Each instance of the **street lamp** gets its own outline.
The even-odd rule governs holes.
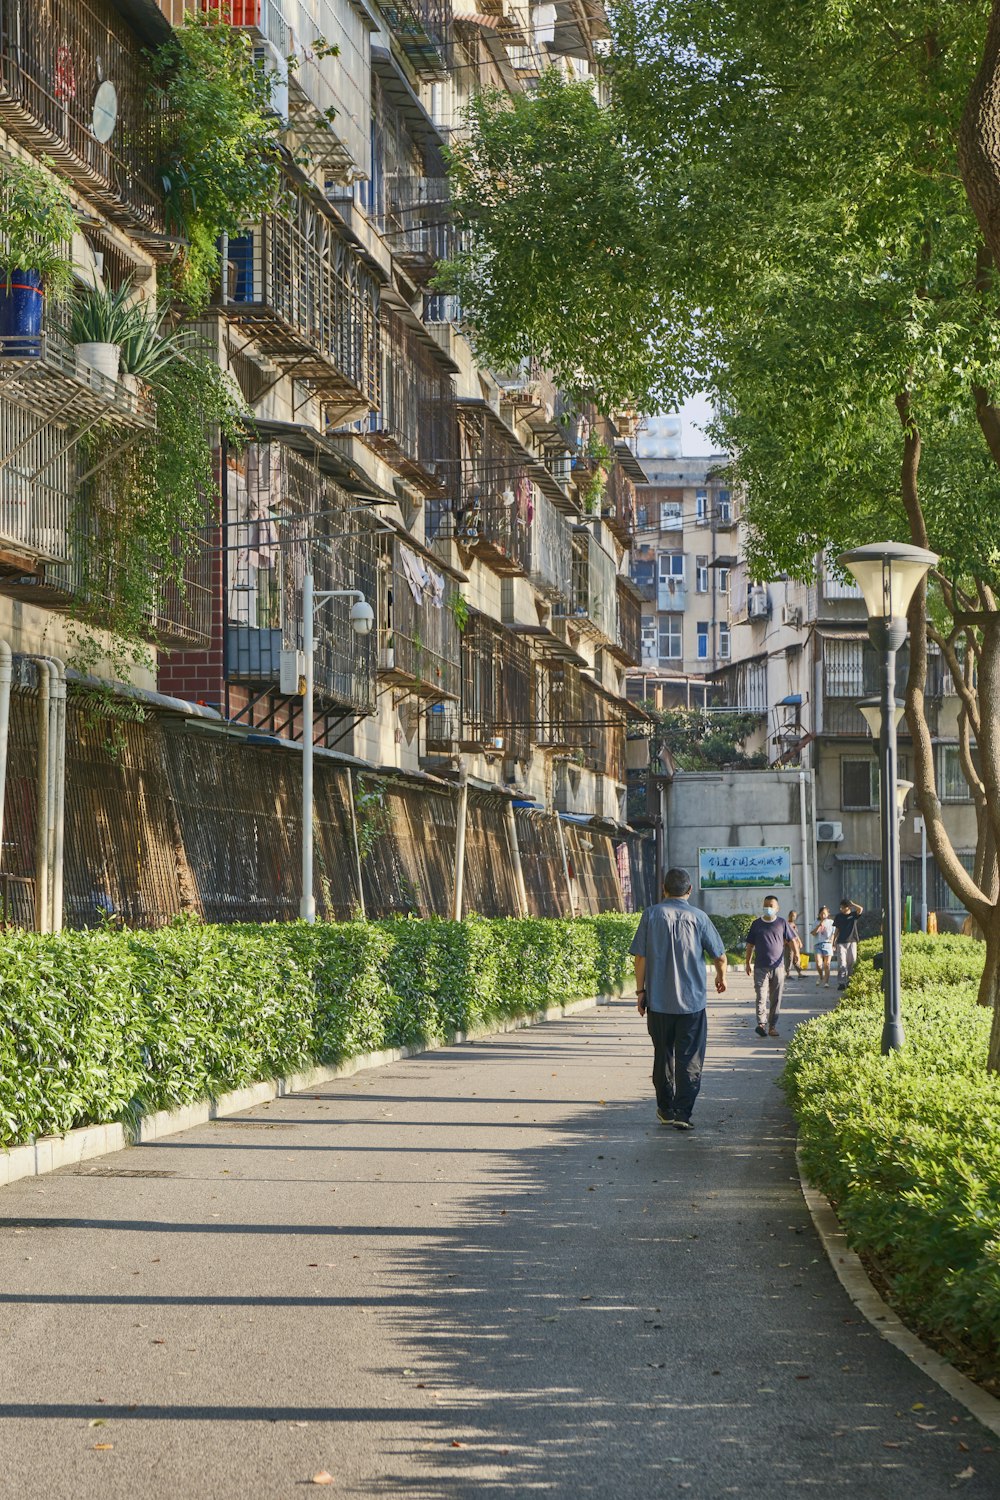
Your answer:
[[[895,696],[896,654],[907,638],[906,614],[915,591],[939,557],[930,551],[907,544],[888,542],[866,545],[841,555],[838,561],[854,575],[866,604],[870,642],[881,655],[881,679],[879,733],[881,843],[883,882],[884,1021],[881,1044],[883,1056],[903,1045],[900,986],[900,939],[901,915],[899,855],[899,828],[896,810],[898,701]]]
[[[303,580],[303,673],[304,679],[303,714],[302,821],[302,885],[300,901],[300,918],[309,923],[315,923],[316,908],[313,890],[313,849],[314,843],[313,810],[313,786],[314,652],[315,609],[336,597],[352,598],[350,620],[353,631],[360,636],[369,635],[374,625],[374,611],[361,591],[348,589],[315,591],[313,574],[307,571]]]

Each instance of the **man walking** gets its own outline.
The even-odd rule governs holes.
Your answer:
[[[858,930],[858,919],[864,909],[860,904],[845,897],[841,902],[839,910],[833,917],[838,979],[838,990],[844,990],[849,982],[857,961]]]
[[[784,918],[780,917],[777,899],[771,895],[764,899],[762,917],[754,920],[747,934],[745,958],[746,974],[753,977],[757,1016],[756,1033],[760,1036],[778,1037],[777,1023],[786,973],[784,965],[786,946],[791,948],[793,961],[797,966],[800,947],[797,933]]]
[[[688,904],[693,882],[687,870],[672,867],[664,877],[664,901],[643,911],[630,951],[634,955],[638,1014],[645,1016],[654,1051],[652,1082],[656,1093],[658,1121],[684,1131],[692,1128],[691,1113],[700,1089],[707,1039],[707,987],[706,952],[715,962],[715,990],[725,993],[727,964],[723,940],[706,914]]]

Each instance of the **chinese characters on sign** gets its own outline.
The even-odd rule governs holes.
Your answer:
[[[750,887],[791,887],[791,862],[789,845],[751,848],[699,848],[699,890]]]

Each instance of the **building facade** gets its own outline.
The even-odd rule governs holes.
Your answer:
[[[642,670],[629,676],[629,694],[637,701],[649,701],[660,707],[691,707],[705,704],[711,697],[710,675],[729,659],[731,648],[729,601],[731,574],[736,561],[736,519],[731,489],[723,473],[724,457],[690,458],[679,453],[679,418],[655,418],[640,435],[638,453],[649,482],[636,490],[636,527],[631,556],[631,575],[642,599]]]

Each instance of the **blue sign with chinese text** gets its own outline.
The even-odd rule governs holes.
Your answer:
[[[745,848],[699,848],[699,890],[750,887],[791,887],[791,858],[789,845]]]

